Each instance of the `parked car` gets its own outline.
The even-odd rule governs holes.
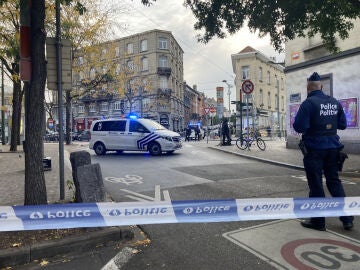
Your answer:
[[[81,141],[90,141],[91,137],[90,130],[83,130],[78,136],[78,140]]]
[[[70,135],[73,141],[78,140],[79,140],[79,138],[80,132],[71,132]]]

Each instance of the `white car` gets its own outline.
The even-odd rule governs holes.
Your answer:
[[[97,155],[103,155],[108,151],[116,151],[120,153],[124,151],[149,151],[151,155],[159,155],[165,152],[169,154],[182,147],[182,140],[180,134],[169,130],[153,120],[139,118],[141,119],[111,119],[97,120],[93,122],[90,129],[91,137],[89,144],[89,148],[94,150]]]

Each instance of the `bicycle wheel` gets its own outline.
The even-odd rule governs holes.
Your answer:
[[[236,144],[239,149],[244,150],[247,148],[248,144],[246,140],[244,139],[242,138],[244,137],[241,137],[236,140]]]
[[[260,138],[257,138],[256,140],[257,146],[258,146],[260,150],[264,151],[266,149],[266,145],[264,140]]]

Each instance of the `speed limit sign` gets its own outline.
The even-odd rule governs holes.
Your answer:
[[[244,82],[243,80],[242,87],[242,91],[247,94],[253,93],[252,92],[254,89],[254,85],[251,80],[245,80]]]

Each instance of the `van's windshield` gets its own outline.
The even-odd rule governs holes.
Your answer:
[[[137,120],[147,128],[152,131],[157,130],[166,130],[166,128],[157,122],[154,121],[149,119],[139,119]]]

